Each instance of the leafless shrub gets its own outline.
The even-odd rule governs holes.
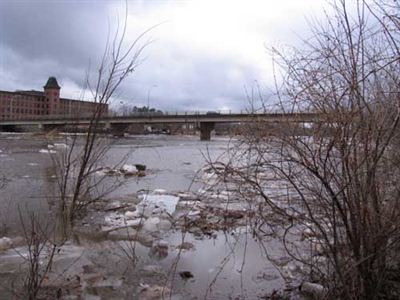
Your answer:
[[[230,150],[225,161],[212,164],[220,179],[237,187],[236,192],[254,206],[258,207],[258,218],[254,222],[254,230],[260,235],[274,233],[280,237],[288,254],[298,263],[311,281],[321,283],[325,288],[325,297],[332,299],[396,299],[400,294],[399,272],[400,212],[400,191],[398,183],[400,172],[397,149],[400,114],[399,95],[400,80],[399,76],[400,58],[398,45],[399,31],[399,7],[397,3],[370,1],[357,1],[353,11],[345,0],[333,1],[334,15],[327,15],[326,23],[313,25],[314,38],[306,42],[306,49],[272,50],[277,64],[283,71],[284,77],[277,82],[277,96],[281,110],[285,112],[315,112],[315,118],[311,125],[304,123],[301,117],[282,119],[282,131],[271,131],[267,122],[255,120],[236,146]]]
[[[35,300],[40,298],[40,292],[44,282],[52,266],[54,257],[58,248],[62,246],[63,242],[61,239],[58,244],[54,241],[50,241],[50,235],[49,226],[43,226],[40,221],[37,215],[31,212],[28,217],[28,225],[24,219],[20,210],[19,212],[23,233],[23,237],[27,246],[27,255],[20,253],[21,257],[26,261],[28,268],[24,283],[24,287],[22,291],[15,292],[16,294],[30,300]]]

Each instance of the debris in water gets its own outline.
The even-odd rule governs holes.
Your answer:
[[[194,277],[194,275],[189,271],[183,271],[178,274],[180,275],[182,279],[187,280]]]

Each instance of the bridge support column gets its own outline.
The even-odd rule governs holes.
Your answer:
[[[40,129],[48,134],[49,133],[56,133],[60,131],[64,128],[65,125],[63,124],[41,124],[39,125],[39,129]]]
[[[126,130],[129,126],[129,124],[125,123],[111,123],[110,125],[109,123],[109,128],[110,132],[113,136],[120,137],[124,137],[124,134]]]
[[[104,130],[106,131],[110,131],[111,130],[111,126],[110,122],[106,122],[104,125]]]
[[[214,128],[215,123],[211,122],[200,122],[200,140],[205,141],[209,141],[211,138],[211,132]]]
[[[3,125],[1,126],[0,127],[0,131],[5,132],[17,132],[17,126],[15,125]]]

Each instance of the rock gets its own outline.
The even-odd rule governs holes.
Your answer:
[[[181,271],[183,272],[179,272],[179,276],[180,275],[182,279],[187,280],[194,277],[194,275],[189,271]]]
[[[324,291],[324,287],[322,285],[315,283],[306,282],[302,283],[300,287],[300,291],[311,296],[315,299],[322,299],[325,293]]]
[[[137,171],[145,171],[146,169],[146,165],[140,164],[136,164],[133,166],[135,166]]]
[[[4,237],[0,239],[0,251],[4,251],[9,249],[11,248],[13,243],[11,239],[7,237]]]

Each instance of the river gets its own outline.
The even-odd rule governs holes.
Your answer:
[[[162,255],[154,255],[154,249],[135,242],[135,254],[137,258],[133,267],[129,267],[130,261],[125,252],[133,243],[122,240],[81,237],[68,243],[72,259],[78,255],[94,269],[89,274],[103,274],[105,283],[89,285],[81,288],[79,295],[86,299],[159,299],[151,297],[151,288],[158,285],[168,286],[168,299],[264,299],[284,286],[284,282],[280,274],[266,258],[265,248],[248,233],[246,225],[226,231],[217,231],[210,235],[200,235],[189,232],[182,233],[180,229],[172,229],[162,234],[162,239],[168,246],[168,252]],[[104,161],[104,165],[113,165],[127,154],[125,164],[142,164],[146,166],[146,176],[128,178],[123,185],[109,195],[109,199],[119,199],[145,191],[149,192],[162,189],[167,194],[175,195],[189,191],[196,192],[202,188],[202,183],[197,179],[199,170],[208,162],[206,158],[217,159],[227,150],[228,145],[234,141],[226,137],[214,137],[209,142],[199,141],[198,137],[189,136],[146,135],[144,136],[131,136],[113,141]],[[54,164],[50,157],[49,150],[57,152],[51,145],[62,145],[69,136],[60,136],[50,139],[40,135],[24,134],[0,134],[0,156],[1,170],[5,185],[1,191],[0,205],[1,209],[0,220],[2,228],[0,234],[11,236],[21,235],[21,220],[27,211],[34,212],[44,219],[49,218],[49,206],[56,201],[57,187],[55,177]],[[5,282],[11,281],[8,275],[14,271],[9,269],[15,267],[6,257],[14,257],[11,249],[4,253],[0,252],[0,278]],[[270,242],[268,251],[268,255],[283,253],[280,243]],[[0,293],[0,299],[7,299],[11,294],[3,284],[3,293]],[[190,243],[191,248],[186,251],[178,250],[182,242]],[[66,273],[82,272],[78,265],[70,268]]]

